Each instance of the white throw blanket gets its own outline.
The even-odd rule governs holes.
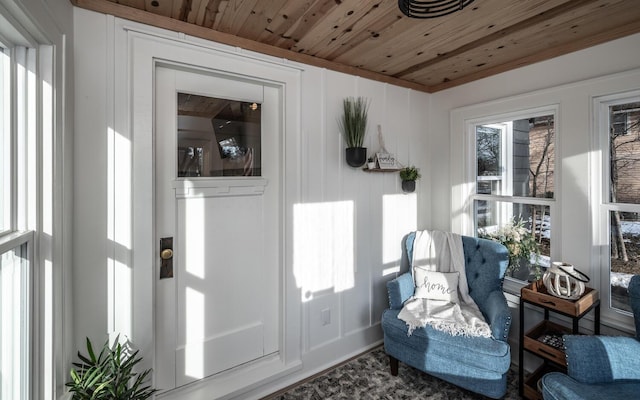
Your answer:
[[[415,267],[441,272],[459,272],[458,289],[460,304],[442,300],[436,300],[412,297],[406,301],[398,317],[407,323],[409,336],[417,328],[429,325],[436,329],[455,335],[491,337],[491,330],[474,301],[469,294],[465,271],[464,254],[460,235],[446,232],[432,231],[420,231],[416,233],[413,247],[412,274]]]

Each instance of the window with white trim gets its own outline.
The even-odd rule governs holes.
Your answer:
[[[599,220],[596,224],[600,233],[602,251],[600,261],[602,275],[601,294],[605,304],[604,313],[613,320],[623,319],[631,315],[627,290],[629,279],[635,274],[640,274],[640,91],[601,97],[595,99],[597,130],[601,157],[602,191]]]
[[[556,139],[555,119],[556,108],[549,108],[505,116],[491,117],[476,121],[467,121],[468,139],[473,168],[469,168],[467,181],[474,186],[469,190],[468,219],[474,226],[470,229],[476,236],[493,238],[506,244],[513,256],[506,275],[510,279],[521,282],[533,280],[542,275],[544,267],[548,266],[551,255],[552,219],[554,204],[555,143]],[[539,249],[539,254],[533,253],[528,257],[518,257],[518,246],[513,243],[519,241],[523,232],[528,234],[530,245]],[[506,236],[511,236],[513,246],[502,239]]]
[[[23,45],[27,39],[17,43],[2,42],[2,30],[8,27],[3,25],[0,29],[0,260],[0,368],[2,375],[0,386],[0,398],[13,399],[52,398],[44,395],[44,376],[43,353],[52,351],[42,346],[44,328],[41,305],[48,301],[38,290],[40,267],[37,256],[38,232],[42,231],[39,219],[43,216],[42,189],[39,179],[43,179],[41,157],[47,150],[42,148],[43,130],[51,131],[52,121],[43,119],[43,115],[50,113],[53,106],[50,100],[45,102],[42,88],[46,85],[42,78],[43,66],[37,46]],[[53,70],[50,64],[45,70]]]

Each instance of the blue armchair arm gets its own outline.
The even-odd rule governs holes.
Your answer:
[[[415,286],[412,275],[407,272],[392,280],[387,283],[387,289],[389,300],[390,309],[401,309],[405,301],[411,297],[414,293]]]
[[[491,292],[490,292],[485,301],[477,305],[483,313],[487,321],[491,328],[492,335],[495,339],[507,342],[511,323],[511,315],[505,296],[501,290],[496,290]]]
[[[564,341],[567,361],[568,375],[579,382],[591,384],[606,383],[623,380],[640,380],[640,358],[636,356],[640,353],[640,342],[634,338],[628,337],[594,336],[564,335]]]

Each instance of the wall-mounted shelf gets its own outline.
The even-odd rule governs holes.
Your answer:
[[[362,169],[364,170],[362,171],[369,172],[397,172],[401,170],[399,169],[379,169],[381,168],[370,169],[366,167]]]

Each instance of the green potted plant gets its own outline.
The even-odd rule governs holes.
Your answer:
[[[532,232],[526,228],[522,218],[512,218],[510,222],[504,225],[497,230],[489,232],[485,229],[478,229],[478,237],[489,239],[501,243],[507,248],[509,255],[509,264],[507,270],[507,274],[511,276],[518,271],[523,264],[527,266],[526,275],[533,274],[536,280],[542,278],[542,270],[537,261],[540,254],[539,246]],[[532,264],[530,260],[533,255],[536,261]]]
[[[375,169],[376,165],[375,159],[373,157],[369,157],[367,160],[367,167],[370,171],[371,170]]]
[[[343,100],[343,115],[339,121],[340,129],[347,146],[346,151],[346,159],[349,166],[356,167],[360,167],[367,161],[366,153],[367,149],[363,147],[364,138],[366,133],[369,102],[362,97],[353,98],[349,97]]]
[[[91,342],[87,337],[86,341],[87,349],[87,356],[78,352],[79,362],[73,364],[75,368],[71,368],[71,381],[66,383],[72,394],[71,400],[143,400],[149,398],[157,391],[145,383],[151,371],[134,372],[134,367],[143,359],[138,356],[138,351],[131,352],[130,347],[119,343],[117,337],[113,346],[108,346],[110,342],[106,341],[97,357],[94,351]]]
[[[400,177],[402,181],[402,190],[405,192],[410,193],[415,191],[415,181],[421,177],[420,172],[419,174],[419,169],[414,166],[409,166],[401,169],[399,172]]]

